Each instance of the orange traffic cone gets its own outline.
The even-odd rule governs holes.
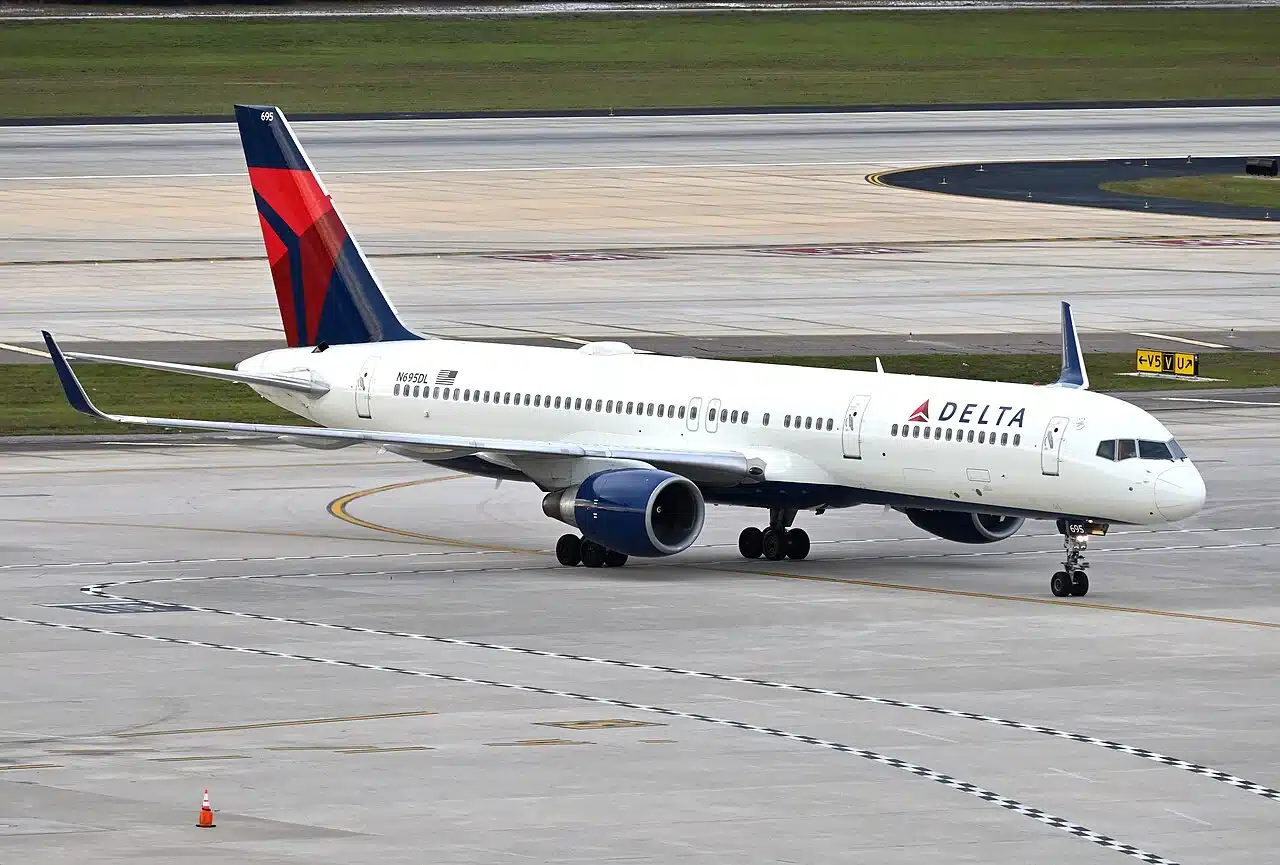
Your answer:
[[[214,813],[211,807],[209,793],[207,789],[205,789],[197,823],[197,827],[202,828],[215,828]]]

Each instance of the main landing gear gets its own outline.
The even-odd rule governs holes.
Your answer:
[[[748,527],[741,532],[738,544],[740,553],[744,558],[753,559],[763,557],[769,560],[776,561],[789,557],[794,560],[802,560],[808,556],[811,546],[810,539],[804,530],[790,527],[795,518],[797,510],[775,508],[770,510],[770,526],[762,530],[754,527]]]
[[[599,544],[572,534],[565,534],[559,538],[556,547],[556,557],[560,564],[571,568],[580,564],[588,568],[611,567],[619,567],[625,565],[628,559],[627,555],[607,549]]]
[[[1089,592],[1089,580],[1086,570],[1090,565],[1084,557],[1089,535],[1094,534],[1101,535],[1107,533],[1107,525],[1071,520],[1058,520],[1058,527],[1064,536],[1064,569],[1055,573],[1051,579],[1050,587],[1053,595],[1057,597],[1083,597]]]

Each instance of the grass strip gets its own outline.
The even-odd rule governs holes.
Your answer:
[[[305,424],[306,420],[277,408],[244,385],[120,366],[77,364],[77,372],[93,400],[104,411],[140,415],[251,422]],[[67,404],[51,366],[32,364],[0,365],[0,435],[100,434],[155,433],[155,428],[109,424],[75,413]],[[1201,353],[1201,375],[1226,380],[1222,383],[1173,381],[1119,375],[1133,369],[1133,353],[1093,353],[1086,356],[1093,389],[1103,391],[1280,386],[1280,354],[1255,352]],[[884,359],[887,372],[1043,384],[1056,380],[1060,361],[1057,355],[959,354],[891,355]],[[759,362],[873,371],[875,358],[868,356],[840,357],[780,357],[759,359]]]
[[[1280,217],[1280,179],[1260,176],[1218,174],[1214,175],[1199,175],[1107,182],[1100,185],[1103,190],[1139,197],[1166,198],[1244,206],[1275,208]]]
[[[1280,9],[1127,10],[816,13],[441,19],[218,20],[5,22],[0,27],[0,117],[229,114],[232,102],[275,103],[292,113],[597,109],[655,107],[965,103],[1003,101],[1274,98],[1280,63]]]

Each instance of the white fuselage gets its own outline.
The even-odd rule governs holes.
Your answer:
[[[637,354],[615,344],[594,344],[579,350],[433,340],[268,351],[238,365],[243,372],[312,376],[332,389],[319,399],[262,386],[255,389],[281,407],[328,427],[683,450],[737,451],[766,465],[762,483],[750,489],[704,490],[708,500],[770,507],[768,496],[784,488],[799,508],[839,507],[866,502],[1016,514],[1034,517],[1079,516],[1107,522],[1158,523],[1188,517],[1204,503],[1204,485],[1189,459],[1105,459],[1097,454],[1100,441],[1116,439],[1170,443],[1171,433],[1145,410],[1103,394],[1065,388]],[[540,475],[539,461],[480,455],[496,469],[517,472],[549,490],[555,482]]]

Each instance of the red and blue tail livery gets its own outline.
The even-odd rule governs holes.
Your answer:
[[[350,344],[421,339],[405,326],[386,297],[361,250],[343,222],[286,119],[276,106],[235,106],[235,112],[275,287],[284,330],[289,347]]]

